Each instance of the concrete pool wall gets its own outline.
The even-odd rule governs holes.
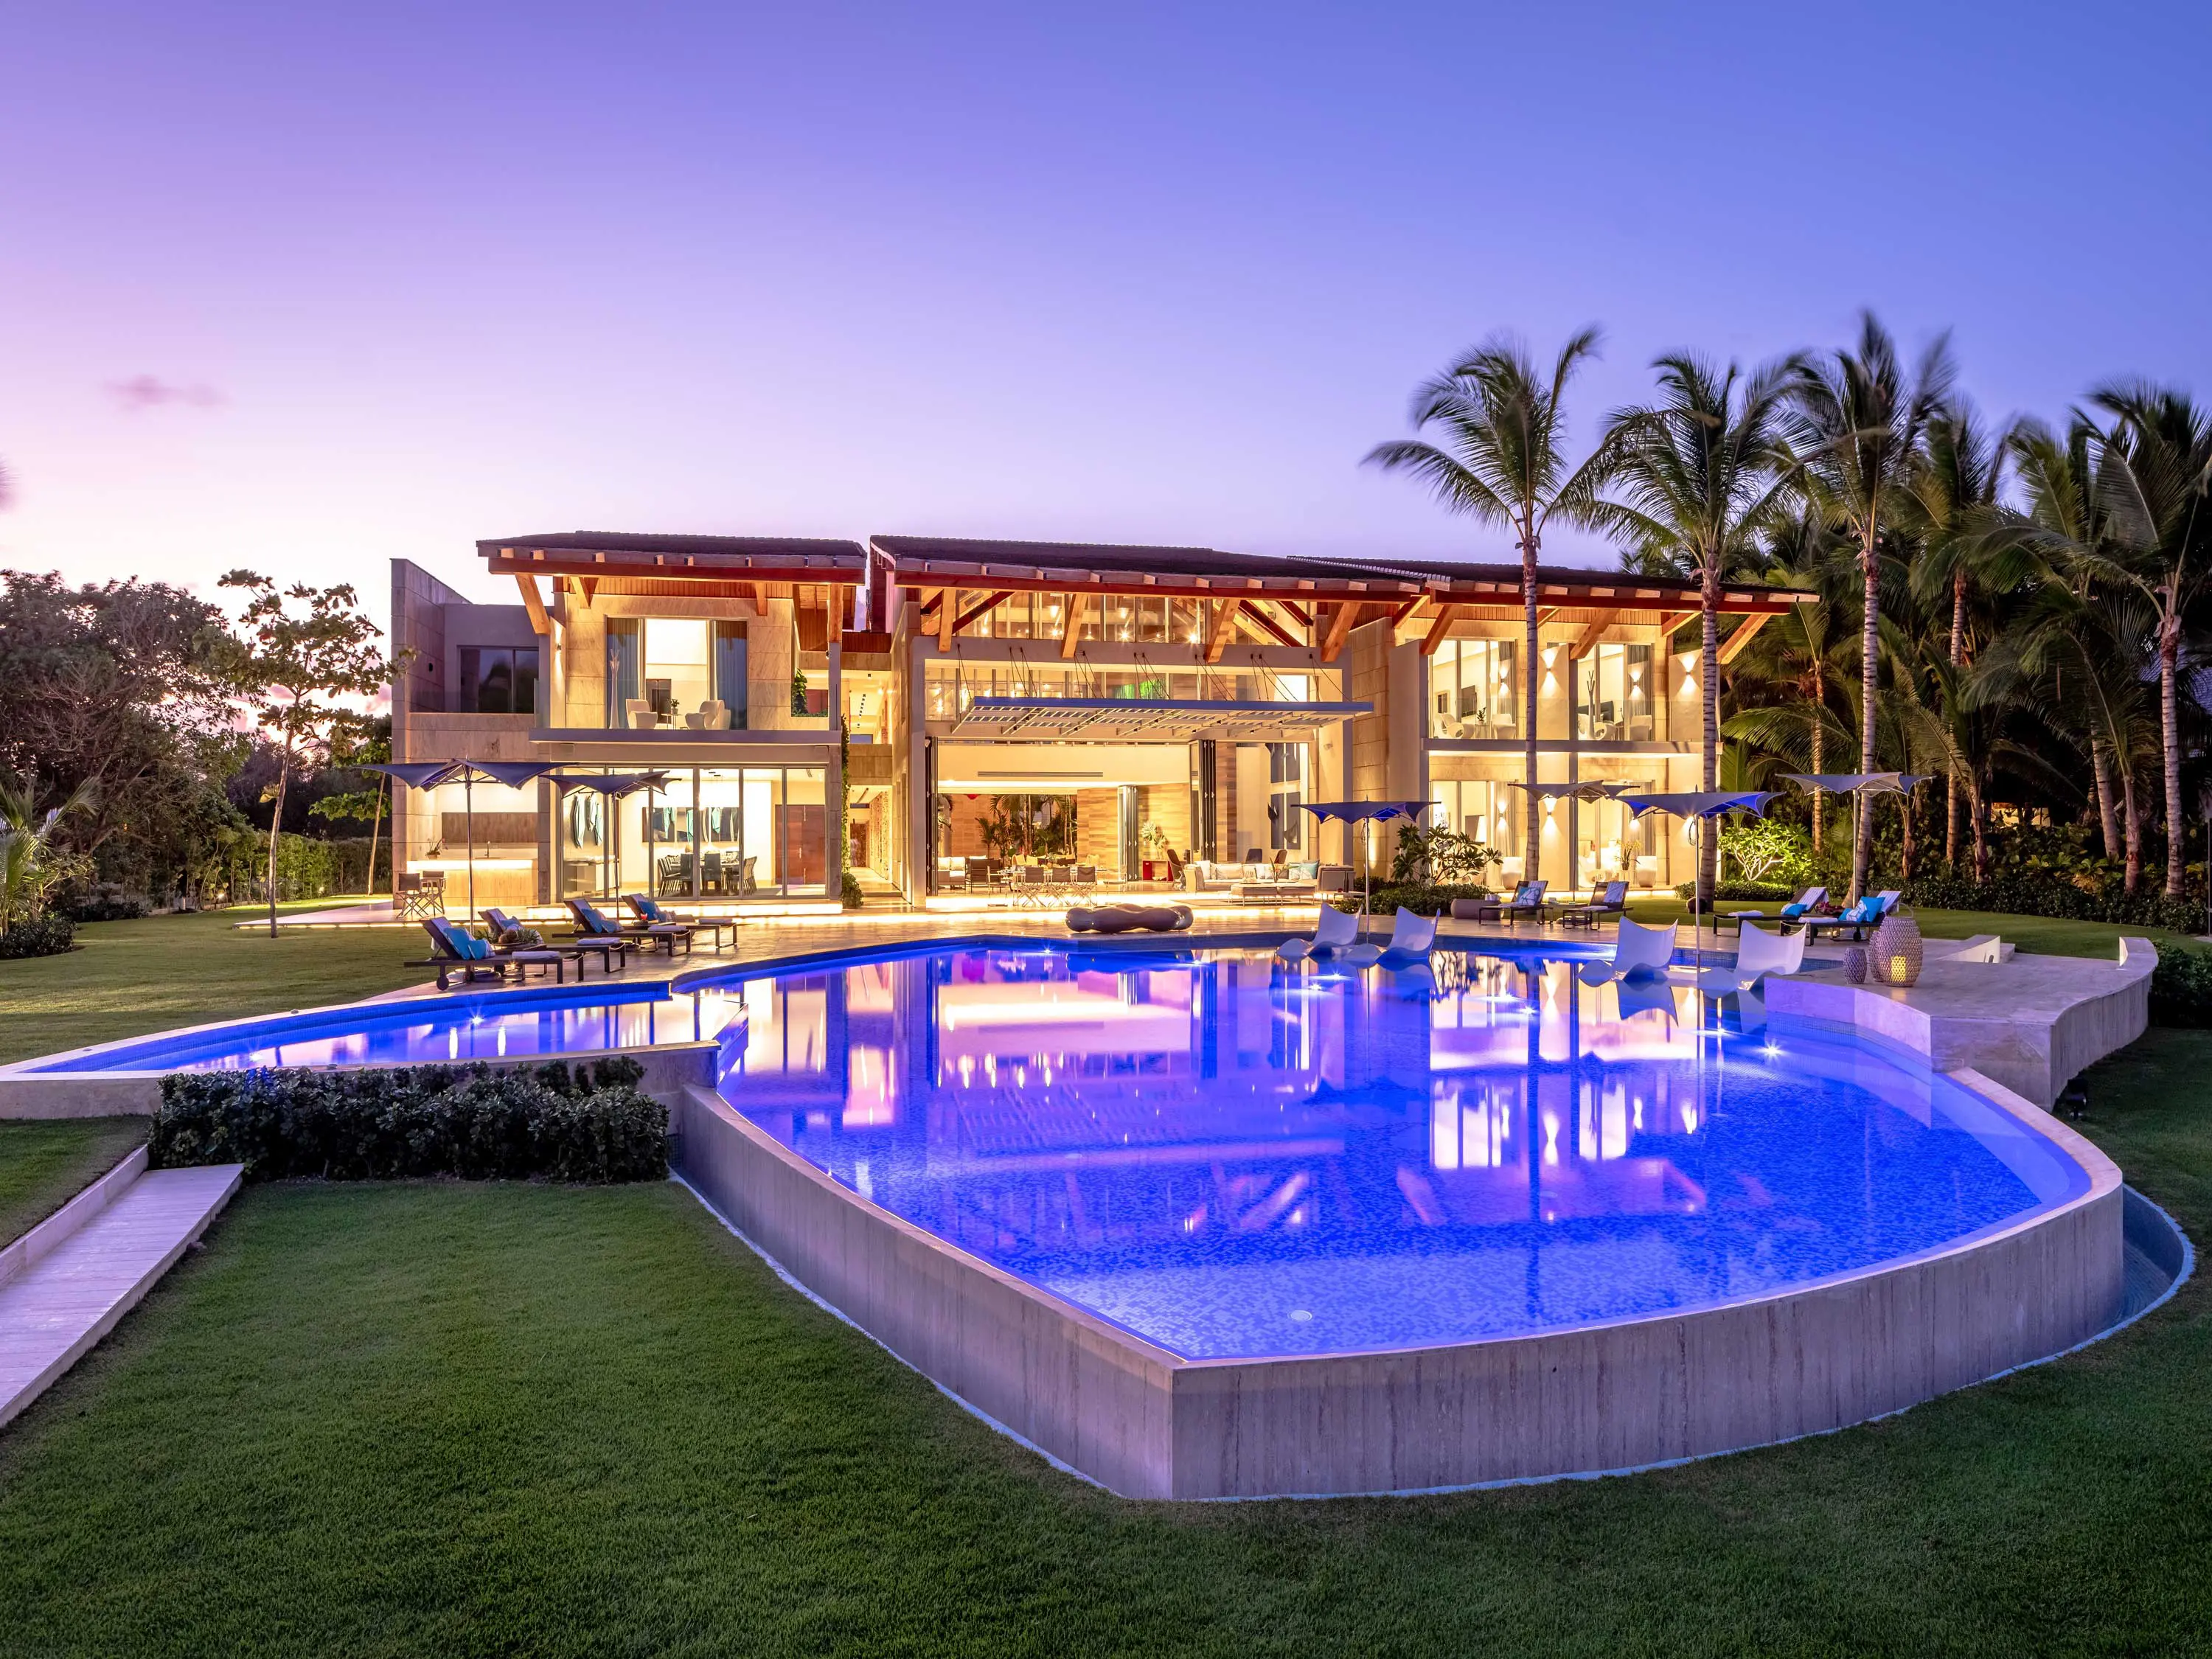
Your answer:
[[[1630,1468],[1742,1449],[1860,1423],[2071,1347],[2115,1324],[2124,1308],[2123,1188],[2118,1169],[2081,1136],[1988,1079],[1964,1071],[1949,1077],[2071,1156],[2089,1176],[2087,1191],[2055,1208],[1945,1249],[1767,1297],[1705,1310],[1522,1337],[1389,1352],[1260,1360],[1188,1360],[1151,1345],[948,1244],[845,1188],[704,1088],[687,1086],[675,1107],[680,1174],[751,1243],[885,1347],[984,1415],[1107,1489],[1131,1498],[1195,1499],[1407,1492]]]

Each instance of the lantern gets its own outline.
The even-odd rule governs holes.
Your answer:
[[[1923,964],[1923,940],[1916,920],[1906,915],[1892,913],[1876,928],[1869,945],[1873,977],[1886,984],[1908,988],[1917,981]]]

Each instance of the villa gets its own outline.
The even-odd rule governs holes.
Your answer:
[[[403,792],[394,823],[398,869],[448,872],[472,855],[479,902],[529,905],[644,890],[713,908],[771,911],[835,907],[841,817],[852,869],[915,904],[941,909],[1009,902],[1008,866],[1053,862],[1105,886],[1172,888],[1206,902],[1326,890],[1387,857],[1387,844],[1301,812],[1304,801],[1384,797],[1432,801],[1431,818],[1494,848],[1507,882],[1525,868],[1523,619],[1519,567],[1396,560],[1333,562],[1190,549],[885,536],[857,541],[587,532],[481,541],[487,570],[515,582],[519,604],[475,605],[410,561],[393,561],[392,642],[413,653],[393,697],[395,759],[537,762],[555,769],[519,788],[453,783]],[[1541,677],[1535,709],[1545,874],[1555,890],[1617,879],[1652,889],[1688,878],[1693,855],[1679,834],[1566,789],[1579,781],[1693,789],[1699,772],[1693,583],[1563,567],[1540,572]],[[1799,595],[1759,586],[1724,589],[1724,663]],[[616,794],[581,779],[647,783]]]

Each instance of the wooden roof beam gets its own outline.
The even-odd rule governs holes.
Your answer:
[[[1761,611],[1746,615],[1735,629],[1720,644],[1717,653],[1717,661],[1723,665],[1732,663],[1743,651],[1770,619],[1774,613]]]
[[[1354,623],[1364,607],[1363,601],[1346,600],[1339,603],[1330,618],[1322,642],[1321,660],[1325,664],[1335,663]]]
[[[1233,599],[1217,600],[1218,608],[1205,648],[1204,659],[1207,664],[1217,663],[1231,639],[1242,603]]]
[[[1457,605],[1448,603],[1442,605],[1420,647],[1420,655],[1432,657],[1449,631],[1458,615],[1460,608]]]
[[[1570,660],[1579,660],[1595,648],[1604,631],[1616,622],[1621,613],[1617,610],[1608,610],[1600,613],[1587,624],[1571,648],[1569,653]]]
[[[1079,643],[1082,626],[1087,609],[1098,602],[1096,595],[1079,592],[1070,594],[1066,602],[1066,617],[1060,653],[1062,659],[1070,659],[1076,654]]]
[[[1294,647],[1302,647],[1305,642],[1294,637],[1250,599],[1242,600],[1242,609],[1256,625],[1282,645]]]
[[[551,622],[534,576],[517,571],[514,577],[534,633],[550,638],[553,632]]]

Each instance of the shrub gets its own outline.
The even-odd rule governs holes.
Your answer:
[[[2212,1026],[2212,952],[2162,945],[2158,948],[2158,963],[2150,984],[2149,1017],[2154,1024],[2191,1029]]]
[[[177,1073],[163,1078],[149,1153],[154,1168],[240,1163],[248,1181],[308,1178],[362,1180],[453,1176],[468,1180],[540,1178],[561,1182],[608,1182],[665,1179],[668,1170],[666,1109],[635,1087],[642,1068],[625,1056],[574,1066],[560,1061],[513,1070],[441,1065],[347,1071],[278,1070]]]
[[[143,896],[131,894],[114,884],[101,884],[63,907],[71,921],[82,924],[143,918],[151,912],[151,901]]]
[[[1982,884],[1943,874],[1917,878],[1904,887],[1904,902],[1915,907],[1990,911],[2132,926],[2154,926],[2187,933],[2197,933],[2204,926],[2204,906],[2195,898],[2171,899],[2147,887],[2130,896],[2116,885],[2087,888],[2060,871],[2031,868],[2007,872]]]
[[[1486,897],[1491,890],[1478,884],[1395,883],[1374,888],[1370,903],[1370,913],[1387,920],[1401,906],[1424,916],[1439,916],[1448,914],[1452,899]],[[1328,901],[1340,909],[1354,914],[1361,908],[1361,895],[1356,891],[1330,895]]]
[[[21,959],[63,953],[72,948],[74,924],[67,916],[52,915],[35,920],[22,921],[0,932],[0,959]]]
[[[1808,831],[1795,824],[1779,820],[1759,818],[1722,828],[1717,845],[1723,858],[1735,864],[1740,883],[1747,885],[1790,886],[1808,882],[1814,867]]]
[[[1790,901],[1796,898],[1797,890],[1790,886],[1738,880],[1720,882],[1716,885],[1716,901]],[[1686,902],[1692,898],[1695,885],[1693,881],[1677,884],[1674,890],[1678,896]]]
[[[855,875],[848,870],[842,876],[841,896],[842,908],[848,910],[856,910],[863,908],[864,897],[860,885]]]

